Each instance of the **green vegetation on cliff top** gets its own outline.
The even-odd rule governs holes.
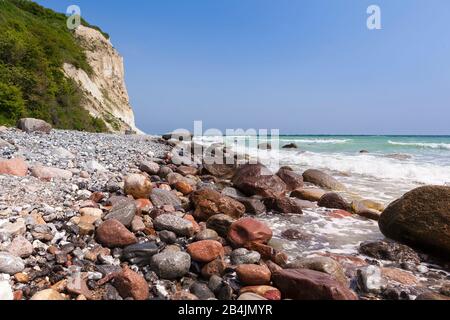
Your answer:
[[[82,48],[78,44],[72,33],[66,26],[66,16],[43,7],[31,1],[23,0],[1,0],[0,5],[0,125],[14,125],[20,117],[33,117],[45,120],[53,124],[55,128],[81,130],[97,132],[108,131],[103,120],[94,118],[81,106],[82,94],[76,83],[64,76],[62,66],[66,62],[84,70],[89,74],[92,72]],[[84,20],[83,24],[88,25]]]

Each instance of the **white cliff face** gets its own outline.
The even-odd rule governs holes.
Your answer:
[[[83,26],[79,26],[75,32],[75,36],[85,51],[88,63],[92,68],[93,72],[89,76],[83,69],[78,69],[71,64],[65,63],[63,67],[65,74],[76,82],[84,92],[84,98],[83,105],[94,117],[98,117],[103,119],[111,131],[118,132],[122,132],[130,129],[139,132],[135,125],[134,114],[129,102],[129,98],[124,79],[124,68],[123,59],[108,39],[107,39],[97,30]]]

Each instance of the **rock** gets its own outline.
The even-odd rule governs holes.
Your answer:
[[[283,231],[281,235],[284,239],[291,240],[310,240],[311,238],[311,236],[303,231],[303,230],[292,229],[288,229],[284,231]]]
[[[351,204],[351,208],[354,213],[360,216],[373,220],[378,221],[381,215],[381,212],[372,208],[370,208],[366,206],[364,201],[353,201]],[[382,206],[378,206],[376,207],[382,208]]]
[[[86,165],[84,166],[87,171],[92,173],[95,172],[104,172],[108,170],[101,164],[97,161],[95,160],[90,160],[84,164]]]
[[[48,123],[44,121],[39,119],[29,118],[23,118],[19,120],[17,124],[17,128],[28,133],[37,132],[50,133],[51,129],[52,131],[52,126]]]
[[[21,258],[14,255],[8,252],[0,252],[0,273],[5,273],[11,275],[21,272],[25,269],[25,264],[23,260]]]
[[[201,220],[206,220],[212,216],[219,214],[224,214],[236,219],[240,218],[245,212],[245,206],[239,202],[229,197],[225,196],[214,190],[206,188],[193,192],[191,199],[195,207],[194,215]]]
[[[206,279],[208,279],[213,276],[220,276],[224,273],[225,269],[227,266],[222,257],[220,257],[204,265],[202,269],[201,270],[201,275]]]
[[[232,164],[222,163],[224,164],[216,163],[210,163],[204,162],[203,164],[203,168],[209,173],[214,176],[218,178],[225,179],[231,179],[235,174],[237,169],[237,165],[236,164]]]
[[[219,257],[224,257],[224,250],[222,246],[219,242],[212,240],[204,240],[202,241],[195,242],[187,246],[187,251],[190,255],[192,260],[204,263],[207,263]]]
[[[345,191],[346,187],[341,183],[337,180],[331,176],[321,171],[313,169],[312,169],[305,171],[303,174],[303,178],[305,182],[308,182],[323,188],[336,191]]]
[[[450,187],[444,186],[425,186],[413,190],[394,202],[388,206],[381,216],[379,222],[380,229],[385,236],[411,246],[415,246],[429,252],[446,257],[450,256],[450,214]]]
[[[87,216],[95,218],[98,221],[102,220],[103,212],[101,209],[95,208],[86,207],[79,210],[81,216]]]
[[[219,214],[212,216],[206,221],[207,228],[211,229],[217,232],[220,236],[225,237],[228,235],[228,232],[231,226],[236,220],[231,217],[224,214]]]
[[[189,175],[193,176],[197,175],[198,171],[195,167],[189,166],[179,166],[176,171],[184,176],[189,176]]]
[[[30,256],[33,252],[33,248],[32,244],[24,237],[22,236],[18,236],[13,239],[13,240],[9,246],[7,247],[7,251],[13,255],[22,258],[26,258]]]
[[[154,227],[157,231],[161,231],[165,230],[173,232],[180,236],[184,236],[189,237],[193,236],[194,232],[194,227],[192,222],[174,215],[170,214],[164,214],[159,216],[153,221]]]
[[[254,242],[265,244],[272,238],[272,230],[264,223],[252,218],[243,218],[231,224],[228,234],[228,238],[231,244],[236,247],[245,247]]]
[[[242,264],[236,267],[236,272],[239,279],[243,284],[251,286],[260,285],[265,285],[270,284],[271,274],[270,270],[264,265],[246,264]]]
[[[315,202],[319,201],[322,196],[326,194],[326,191],[322,190],[323,189],[311,188],[303,188],[301,189],[297,189],[291,192],[290,196],[293,197],[303,200],[305,200]]]
[[[250,264],[255,264],[259,263],[261,259],[261,255],[258,252],[254,251],[250,251],[244,248],[240,248],[235,250],[231,253],[231,261],[233,265]]]
[[[302,203],[298,199],[286,197],[278,197],[280,198],[276,198],[266,199],[265,203],[267,207],[276,212],[286,214],[303,214],[302,207],[303,209]]]
[[[130,227],[133,220],[136,214],[137,210],[136,203],[132,200],[128,201],[123,201],[113,206],[109,213],[105,216],[105,220],[115,219],[116,220],[122,223],[125,227]]]
[[[147,242],[143,243],[139,243],[135,244],[125,247],[122,253],[122,257],[133,264],[137,265],[141,265],[141,266],[150,264],[152,258],[155,254],[159,253],[160,247],[154,242]]]
[[[57,147],[59,148],[54,148],[53,152],[58,158],[63,159],[74,159],[75,157],[71,152],[66,149],[65,149],[61,147]]]
[[[261,164],[248,164],[241,167],[236,173],[233,178],[233,183],[236,188],[250,196],[255,195],[259,195],[263,197],[274,198],[282,196],[287,192],[287,186],[279,177],[270,172],[270,170]]]
[[[191,194],[194,190],[192,186],[188,183],[184,181],[178,181],[175,185],[176,190],[177,190],[183,194],[183,195],[187,195]]]
[[[140,275],[127,267],[125,267],[114,279],[114,285],[117,290],[123,299],[131,297],[135,300],[147,300],[149,297],[149,287],[145,279]]]
[[[201,300],[215,299],[215,294],[211,291],[206,283],[196,282],[195,282],[191,285],[190,290],[191,294],[192,293]]]
[[[167,244],[171,244],[175,243],[177,239],[177,235],[173,232],[165,230],[158,232],[158,236],[160,237],[161,241]]]
[[[336,279],[339,283],[345,287],[349,286],[348,285],[348,280],[345,274],[343,267],[336,260],[326,257],[316,256],[318,257],[305,258],[301,258],[297,259],[285,266],[289,269],[306,269],[313,270],[325,273],[330,275]]]
[[[258,149],[263,150],[270,150],[272,149],[272,145],[269,143],[262,143],[258,145]]]
[[[66,288],[67,292],[71,294],[72,295],[78,296],[83,295],[85,301],[87,299],[92,300],[93,296],[93,294],[88,287],[86,281],[87,277],[82,275],[82,274],[78,272],[73,274],[67,279]]]
[[[4,222],[0,219],[0,236],[3,235],[7,238],[13,237],[18,235],[22,235],[26,232],[26,227],[25,223],[23,219],[17,219],[17,221],[13,223],[8,221]]]
[[[383,278],[381,273],[381,269],[378,267],[373,265],[369,265],[369,266],[358,269],[357,274],[358,283],[359,287],[363,292],[374,293],[376,294],[381,292],[385,288],[387,284]]]
[[[123,247],[137,243],[137,239],[134,234],[127,229],[123,224],[113,218],[102,223],[98,228],[96,232],[96,240],[100,243],[110,248],[119,247]]]
[[[146,226],[141,216],[135,216],[132,221],[131,224],[131,231],[135,233],[144,231],[146,228]]]
[[[139,168],[142,171],[152,176],[153,175],[157,175],[160,169],[160,165],[152,161],[144,161],[140,163]]]
[[[382,260],[386,260],[395,261],[400,263],[405,262],[415,264],[420,264],[420,259],[416,252],[408,246],[397,243],[390,241],[369,241],[361,244],[359,250],[359,252],[370,257]]]
[[[350,204],[345,201],[343,197],[336,193],[326,193],[326,194],[322,196],[318,202],[318,206],[320,207],[334,209],[338,209],[348,211],[350,210]]]
[[[274,284],[281,292],[284,298],[298,300],[357,300],[357,296],[354,292],[343,286],[331,276],[325,273],[306,269],[286,269],[274,273],[272,277]]]
[[[293,171],[286,168],[280,168],[278,172],[277,171],[277,176],[281,178],[283,180],[287,187],[287,192],[292,191],[303,187],[303,179],[302,175],[298,174]]]
[[[152,193],[151,194],[150,198],[154,206],[159,207],[166,205],[171,205],[175,207],[181,206],[181,202],[180,200],[173,192],[161,189],[154,189]]]
[[[131,195],[136,199],[144,198],[148,198],[152,192],[152,183],[148,178],[143,175],[139,174],[131,174],[125,178],[124,183],[124,190],[127,195]]]
[[[266,207],[262,201],[256,198],[252,197],[241,197],[236,199],[238,201],[244,205],[245,207],[246,213],[251,214],[261,214],[266,213],[267,210]]]
[[[331,217],[341,219],[353,216],[353,214],[345,210],[341,210],[340,209],[336,210],[333,210],[328,213],[328,216]]]
[[[30,300],[35,301],[54,301],[65,300],[65,298],[57,291],[53,289],[47,289],[39,291],[32,296]]]
[[[196,241],[209,240],[218,240],[219,236],[217,232],[215,230],[209,229],[205,229],[203,230],[202,230],[196,234],[195,239]]]
[[[390,282],[396,282],[403,285],[408,286],[417,286],[419,283],[419,279],[411,273],[397,268],[381,268],[381,272],[382,276]]]
[[[298,146],[294,143],[290,143],[285,145],[281,148],[286,149],[298,149]]]
[[[159,171],[158,172],[158,176],[163,179],[165,179],[167,178],[169,174],[173,173],[173,170],[171,169],[167,166],[161,166]]]
[[[239,294],[242,295],[246,293],[251,293],[256,294],[259,296],[263,297],[268,300],[272,300],[276,301],[281,300],[281,292],[276,288],[270,286],[264,285],[260,285],[262,286],[250,286],[244,287],[240,289]]]
[[[5,160],[0,159],[0,175],[7,175],[18,176],[23,177],[27,175],[28,169],[28,165],[23,159],[19,158],[13,158],[15,159]]]
[[[240,295],[237,300],[248,301],[254,301],[265,300],[269,300],[257,294],[251,292],[247,292]]]
[[[172,295],[171,300],[176,301],[192,301],[199,300],[198,297],[193,294],[189,292],[183,291],[178,291]]]
[[[14,300],[14,295],[11,287],[7,280],[0,280],[0,301],[9,301]]]
[[[171,280],[183,277],[189,270],[191,263],[191,259],[190,255],[184,252],[179,252],[165,251],[152,257],[151,266],[152,270],[156,272],[159,277],[164,279]]]
[[[431,300],[450,300],[450,297],[445,296],[435,292],[428,291],[428,292],[423,293],[416,297],[415,301],[416,300],[420,301],[420,300],[424,301]]]

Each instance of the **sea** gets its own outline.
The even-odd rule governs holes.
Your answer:
[[[246,152],[260,161],[275,172],[282,166],[289,166],[300,174],[309,169],[317,169],[327,172],[344,184],[348,191],[341,194],[350,201],[358,199],[371,199],[382,203],[386,206],[412,189],[425,185],[450,185],[450,136],[377,136],[287,135],[277,137],[278,148],[272,146],[272,150],[262,151],[256,146],[272,141],[253,136],[246,136]],[[270,243],[273,247],[287,251],[292,258],[312,256],[317,254],[328,253],[360,256],[358,250],[362,242],[384,239],[377,222],[356,216],[339,219],[330,216],[326,208],[305,209],[303,215],[279,215],[271,213],[257,217],[266,222],[274,230],[274,237]],[[228,143],[244,137],[208,137],[194,138],[197,143],[208,145],[219,143]],[[429,273],[444,274],[439,266],[425,264],[422,275],[425,282],[433,278]],[[298,230],[303,236],[298,240],[291,240],[283,238],[283,232],[289,229]],[[285,149],[281,147],[293,143],[299,148],[293,149]],[[445,272],[445,277],[450,276]],[[426,284],[432,286],[432,282]]]

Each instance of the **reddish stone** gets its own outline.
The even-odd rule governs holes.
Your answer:
[[[139,199],[135,200],[137,211],[138,214],[142,214],[143,211],[148,212],[153,208],[153,206],[152,202],[148,199],[140,198],[142,199]]]
[[[349,212],[344,210],[333,210],[327,215],[331,217],[340,219],[352,216],[352,213]]]
[[[192,193],[194,190],[192,186],[188,183],[184,181],[178,181],[175,185],[175,189],[182,193],[183,195],[187,195]]]
[[[176,171],[184,176],[191,175],[193,176],[197,175],[198,171],[196,168],[188,166],[179,166]]]
[[[325,273],[306,269],[287,269],[273,273],[272,280],[274,284],[281,292],[284,298],[298,300],[357,300],[357,297],[355,293],[341,284],[333,277]]]
[[[194,204],[195,208],[194,216],[200,220],[206,220],[212,216],[219,214],[224,214],[231,217],[236,219],[241,217],[245,212],[245,206],[241,203],[212,189],[204,188],[205,189],[198,190],[193,193],[191,199]]]
[[[208,279],[213,275],[222,276],[223,273],[226,268],[226,265],[221,256],[218,258],[204,265],[201,271],[202,276],[207,279]]]
[[[127,229],[123,224],[113,218],[102,223],[98,228],[96,234],[96,238],[98,242],[106,246],[111,248],[118,247],[122,247],[137,243],[137,239],[134,234]]]
[[[27,175],[28,169],[28,165],[23,159],[19,158],[14,158],[16,159],[4,160],[0,160],[0,175],[7,175],[20,176],[22,177]]]
[[[119,293],[123,298],[127,298],[131,297],[135,300],[147,300],[149,297],[149,286],[144,278],[140,275],[127,267],[125,267],[122,272],[117,275],[114,280],[114,285]]]
[[[192,260],[205,263],[209,262],[216,259],[216,258],[224,256],[224,250],[222,246],[219,242],[212,240],[204,240],[202,241],[195,242],[187,246],[187,251],[191,256]]]
[[[228,238],[232,245],[236,247],[241,247],[248,246],[251,242],[262,243],[267,243],[272,237],[272,230],[264,223],[252,218],[243,218],[233,223],[230,228],[228,234]]]
[[[269,300],[281,300],[281,292],[276,288],[270,286],[262,285],[260,286],[249,286],[241,288],[239,294],[241,295],[249,292],[257,294]]]
[[[242,264],[235,269],[239,279],[243,284],[251,286],[261,285],[265,285],[270,283],[271,273],[268,267],[264,265],[246,264]]]
[[[418,285],[419,283],[419,279],[411,273],[397,268],[381,268],[381,272],[384,278],[388,279],[389,281],[393,281],[399,283],[403,285],[412,286]]]
[[[96,192],[92,193],[92,194],[89,199],[97,203],[101,202],[105,197],[105,194],[101,192]]]

